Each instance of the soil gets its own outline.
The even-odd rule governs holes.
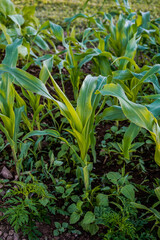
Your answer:
[[[101,240],[101,237],[97,236],[92,236],[92,237],[81,229],[81,235],[76,234],[68,233],[67,232],[60,235],[61,236],[54,237],[53,232],[55,229],[54,222],[60,222],[60,223],[64,221],[64,216],[56,216],[56,218],[52,218],[51,224],[50,225],[43,223],[36,223],[36,227],[37,226],[39,231],[42,235],[42,237],[39,237],[39,240],[92,240]],[[0,240],[28,240],[28,238],[21,233],[21,232],[17,234],[14,230],[6,221],[2,221],[0,224]],[[65,222],[69,221],[67,220],[69,219],[65,219]]]

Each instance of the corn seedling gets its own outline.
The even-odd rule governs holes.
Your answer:
[[[144,128],[149,131],[156,145],[155,154],[155,161],[159,166],[160,164],[160,128],[156,118],[153,115],[145,106],[131,102],[126,96],[121,86],[117,84],[118,85],[111,83],[113,84],[108,84],[104,86],[104,87],[100,92],[103,96],[109,95],[118,98],[119,101],[121,105],[123,112],[127,119],[128,119],[132,122],[140,127]],[[157,68],[160,69],[160,65],[157,65]]]

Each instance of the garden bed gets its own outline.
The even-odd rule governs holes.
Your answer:
[[[107,13],[103,10],[108,8],[108,3],[104,2],[104,8],[94,16],[91,15],[96,3],[88,3],[83,11],[80,5],[77,10],[77,2],[70,2],[69,7],[75,10],[74,14],[69,14],[70,10],[62,11],[63,16],[56,19],[46,14],[53,2],[46,0],[46,5],[40,1],[36,2],[39,10],[35,11],[34,7],[22,8],[23,2],[14,1],[20,8],[16,9],[12,2],[7,0],[0,9],[1,16],[0,49],[0,152],[0,240],[68,240],[81,239],[106,240],[154,240],[160,238],[160,210],[159,206],[160,196],[160,131],[159,124],[160,110],[159,106],[160,86],[160,60],[159,53],[160,49],[159,20],[155,12],[151,17],[150,12],[139,12],[139,3],[132,2],[132,9],[127,1],[118,5],[118,1]],[[62,28],[57,19],[69,17]],[[44,8],[45,14],[39,22],[41,8]],[[65,7],[66,2],[62,1],[61,6]],[[30,1],[31,6],[35,2]],[[85,19],[85,25],[81,20]],[[102,6],[100,1],[98,7]]]

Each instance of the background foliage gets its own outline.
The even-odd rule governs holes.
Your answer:
[[[35,5],[37,6],[36,11],[36,16],[42,20],[47,20],[49,19],[63,26],[64,24],[63,20],[69,16],[78,13],[80,9],[82,9],[86,0],[33,0],[27,0],[27,5]],[[158,0],[132,0],[130,1],[132,9],[136,11],[140,11],[140,10],[144,12],[146,11],[150,11],[152,16],[157,17],[158,17],[160,6],[160,1]],[[98,9],[102,10],[104,12],[109,12],[113,10],[115,10],[116,4],[114,0],[89,0],[87,6],[85,10],[86,13],[90,14],[94,14],[97,10]],[[26,0],[13,0],[13,1],[17,7],[22,7],[26,4]]]

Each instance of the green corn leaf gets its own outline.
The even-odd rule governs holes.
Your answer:
[[[39,35],[37,35],[34,40],[34,43],[38,45],[41,49],[46,51],[49,50],[49,47],[46,41]]]
[[[160,93],[160,86],[159,81],[156,75],[152,75],[148,77],[144,80],[144,83],[152,83],[155,91],[155,93]]]
[[[3,114],[9,117],[11,117],[13,111],[14,101],[14,96],[15,98],[14,91],[15,93],[12,83],[13,77],[6,73],[3,73],[1,77],[1,84],[0,93],[1,91],[0,98],[1,98],[0,107]]]
[[[97,48],[93,49],[89,49],[84,53],[86,54],[82,54],[79,65],[80,68],[86,63],[90,61],[94,58],[98,58],[101,62],[102,61],[103,65],[107,66],[108,71],[110,74],[110,68],[108,64],[108,59],[109,58],[113,59],[112,58],[112,54],[109,52],[105,52],[105,51],[103,52]],[[106,60],[104,61],[107,62],[105,65],[105,62],[104,64],[102,60]]]
[[[128,0],[123,0],[124,5],[126,12],[129,12],[127,13],[131,12],[131,8]]]
[[[63,28],[59,25],[55,24],[51,22],[48,23],[50,23],[50,27],[52,30],[54,35],[57,39],[63,43],[65,43],[64,32]]]
[[[15,9],[14,5],[11,0],[1,0],[0,3],[0,12],[3,13],[4,16],[6,17],[11,14],[15,14]]]
[[[160,114],[160,99],[158,99],[156,100],[150,104],[148,105],[146,105],[146,106],[151,113],[156,117],[158,117]]]
[[[25,27],[25,33],[28,35],[32,36],[36,36],[37,32],[38,31],[34,28],[30,26],[26,26],[28,27]]]
[[[83,169],[84,179],[85,189],[88,190],[89,188],[89,177],[88,166],[85,166]]]
[[[144,12],[140,11],[142,18],[142,23],[140,27],[144,29],[148,29],[150,26],[150,12],[148,11],[149,12]]]
[[[121,60],[123,59],[128,61],[129,62],[135,67],[136,71],[140,71],[140,69],[134,60],[128,57],[124,56],[125,57],[119,57],[115,59],[112,63],[113,65],[116,61]]]
[[[15,111],[15,122],[14,131],[14,135],[13,139],[15,143],[17,143],[18,133],[19,133],[19,129],[21,118],[22,112],[24,112],[24,106],[23,106],[19,108],[15,108],[14,113]]]
[[[60,136],[59,132],[56,131],[51,129],[45,129],[47,130],[40,131],[38,130],[32,131],[25,135],[22,140],[24,141],[25,140],[28,138],[35,136],[42,136],[49,135],[56,138],[59,138]]]
[[[101,121],[105,120],[114,121],[118,120],[119,121],[125,120],[126,118],[120,106],[113,105],[113,106],[106,108],[105,108],[103,112],[97,116],[96,120],[96,124]]]
[[[154,217],[158,218],[159,221],[160,219],[160,212],[153,208],[150,208],[150,212],[151,212],[156,216]]]
[[[11,146],[11,147],[15,147],[15,143],[10,136],[10,135],[6,128],[0,123],[0,129],[5,135],[6,136],[8,141]]]
[[[3,32],[8,44],[11,44],[12,42],[12,40],[10,36],[7,32],[7,30],[6,26],[1,23],[0,24],[0,28],[2,31]]]
[[[106,76],[107,77],[108,75],[112,75],[112,72],[109,61],[104,55],[103,57],[101,53],[100,55],[96,57],[99,64],[100,73],[102,76]]]
[[[147,110],[147,108],[139,104],[134,103],[128,100],[121,86],[119,85],[114,84],[110,83],[112,84],[105,85],[103,89],[101,90],[100,91],[102,95],[110,95],[118,98],[121,104],[122,109],[125,115],[129,120],[137,125],[146,129],[150,131],[152,131],[152,129],[155,121],[156,122],[157,122],[153,115]]]
[[[18,95],[17,91],[15,91],[15,96],[19,107],[20,107],[24,106],[24,110],[27,114],[27,107],[26,102],[22,99],[24,98],[21,98],[19,94]]]
[[[55,100],[49,93],[44,84],[40,80],[26,72],[22,70],[16,68],[12,68],[2,64],[0,67],[0,72],[2,73],[6,72],[11,74],[15,77],[14,82],[19,85],[25,88],[25,89],[41,95],[50,99],[58,106],[61,112],[68,120],[72,128],[72,133],[76,138],[78,142],[81,151],[82,161],[84,161],[90,144],[94,143],[93,138],[90,138],[90,134],[94,131],[94,118],[95,110],[100,99],[100,95],[94,95],[94,93],[97,89],[101,89],[105,83],[105,77],[94,78],[90,76],[84,82],[85,88],[88,88],[87,95],[85,95],[85,91],[82,89],[77,107],[79,113],[76,111],[68,99],[52,77],[46,66],[46,68],[52,81],[55,90],[62,102]],[[90,115],[84,116],[83,113],[84,107],[83,104],[86,105],[86,109]],[[89,82],[91,87],[93,83],[92,92],[85,83],[89,80]],[[89,103],[85,100],[89,99]],[[92,82],[90,79],[95,79]],[[96,85],[94,81],[98,81],[97,82]],[[87,99],[83,99],[84,96]],[[32,94],[28,92],[29,95]],[[35,99],[33,98],[34,94],[31,98]]]
[[[66,96],[57,84],[56,82],[51,75],[49,71],[48,71],[54,87],[56,92],[60,98],[61,98],[64,103],[65,104],[63,104],[58,101],[57,102],[58,105],[62,112],[67,118],[71,123],[72,127],[77,129],[80,133],[82,130],[82,123],[77,113],[70,102]]]
[[[28,73],[23,70],[17,68],[13,68],[6,66],[8,65],[0,64],[0,73],[4,73],[5,72],[9,73],[13,76],[15,77],[15,83],[23,87],[28,90],[43,96],[48,98],[54,101],[54,99],[49,93],[47,89],[43,83],[37,78]]]
[[[154,67],[150,67],[152,68],[148,71],[147,72],[142,78],[138,84],[138,85],[144,82],[147,78],[152,76],[154,74],[160,71],[160,64],[158,64],[156,65],[152,66]]]
[[[86,124],[89,118],[92,113],[92,107],[93,109],[92,102],[92,96],[97,84],[97,77],[93,77],[90,75],[88,75],[83,82],[79,95],[78,99],[77,100],[77,106],[76,111],[80,118],[83,126]]]
[[[151,134],[156,144],[155,156],[155,160],[158,165],[160,165],[160,129],[156,119],[152,114],[152,113],[148,111],[148,110],[145,106],[131,102],[132,101],[129,101],[120,85],[112,84],[107,84],[109,85],[105,85],[103,89],[101,90],[100,91],[102,95],[110,95],[118,98],[120,102],[121,106],[125,116],[132,122],[137,125],[148,130]]]
[[[35,15],[35,13],[36,7],[34,6],[24,6],[22,10],[24,18],[27,19]]]
[[[136,52],[137,48],[136,33],[133,38],[128,41],[130,42],[128,42],[124,56],[125,57],[132,59],[134,59]],[[120,63],[120,69],[125,69],[127,65],[128,61],[129,60],[121,60]]]
[[[154,190],[157,197],[160,202],[160,187],[158,187]]]
[[[79,132],[75,130],[77,129],[73,129],[73,131],[67,129],[68,132],[73,135],[76,139],[77,140],[81,155],[81,158],[84,162],[85,160],[86,154],[88,150],[90,143],[89,135],[85,135],[84,132]]]
[[[17,62],[18,58],[18,48],[22,43],[22,39],[17,39],[11,44],[7,45],[6,50],[5,57],[2,63],[7,65],[11,67],[16,67]]]
[[[40,72],[40,73],[39,77],[41,81],[42,81],[45,85],[49,77],[48,69],[51,73],[53,65],[53,56],[49,58],[44,61],[43,62],[43,66]]]
[[[79,146],[81,146],[82,159],[84,159],[87,151],[91,143],[92,150],[92,153],[94,153],[94,149],[95,141],[93,132],[94,130],[94,125],[95,111],[98,104],[100,100],[100,99],[97,94],[96,96],[94,93],[97,89],[101,89],[104,85],[106,82],[106,78],[101,76],[97,77],[93,77],[90,75],[88,75],[83,82],[82,86],[80,90],[79,96],[77,100],[77,106],[76,111],[82,123],[83,129],[84,130],[80,133],[74,131],[74,134],[76,134],[78,140]]]
[[[36,111],[36,110],[38,107],[40,103],[39,104],[40,99],[40,95],[35,95],[31,92],[29,90],[27,94],[23,89],[22,91],[25,97],[29,100],[30,104],[34,111]]]
[[[34,113],[32,123],[32,129],[33,129],[35,121],[36,121],[37,116],[39,116],[39,114],[42,110],[44,107],[44,105],[40,104]]]
[[[13,124],[14,124],[15,119],[12,118],[12,119],[0,113],[0,118],[1,118],[8,133],[11,138],[13,138],[14,132]]]
[[[81,13],[79,13],[70,18],[66,18],[65,21],[65,22],[70,23],[78,18],[87,18],[85,19],[90,18],[86,15]]]
[[[135,93],[133,92],[138,90],[136,89],[140,89],[142,83],[152,83],[156,93],[159,93],[160,91],[160,87],[158,79],[155,74],[148,74],[148,71],[150,71],[150,68],[147,72],[146,70],[141,72],[140,73],[138,69],[137,68],[136,72],[131,71],[128,69],[124,70],[118,70],[113,72],[113,81],[118,83],[122,86],[125,91],[126,92],[127,92],[126,87],[126,85],[123,85],[123,82],[129,80],[131,81],[130,85],[131,93]]]
[[[9,139],[8,136],[9,135],[11,139],[15,142],[15,146],[16,146],[17,140],[17,136],[19,128],[19,124],[20,120],[18,112],[19,111],[15,109],[15,111],[13,110],[14,104],[15,91],[12,82],[14,78],[14,77],[6,72],[2,74],[1,79],[1,93],[2,93],[0,106],[2,114],[0,116],[2,120],[7,131],[7,139]],[[22,40],[17,39],[11,44],[6,47],[6,55],[3,61],[3,63],[8,64],[8,66],[16,66],[17,61],[18,57],[18,47],[22,44]],[[15,122],[15,118],[17,118],[16,120]]]
[[[19,14],[14,14],[16,15],[9,15],[8,17],[16,24],[20,27],[20,26],[24,24],[24,20],[23,16]]]
[[[27,142],[22,143],[20,149],[20,153],[19,158],[22,159],[26,158],[28,153],[28,151],[32,143],[32,142],[29,141]]]
[[[132,123],[130,125],[125,132],[124,137],[122,141],[123,153],[125,158],[128,159],[129,159],[129,151],[131,147],[132,141],[135,139],[139,132],[140,128],[136,125]]]
[[[118,70],[113,72],[113,80],[123,80],[121,81],[131,80],[133,77],[132,73],[127,69],[125,70]]]

